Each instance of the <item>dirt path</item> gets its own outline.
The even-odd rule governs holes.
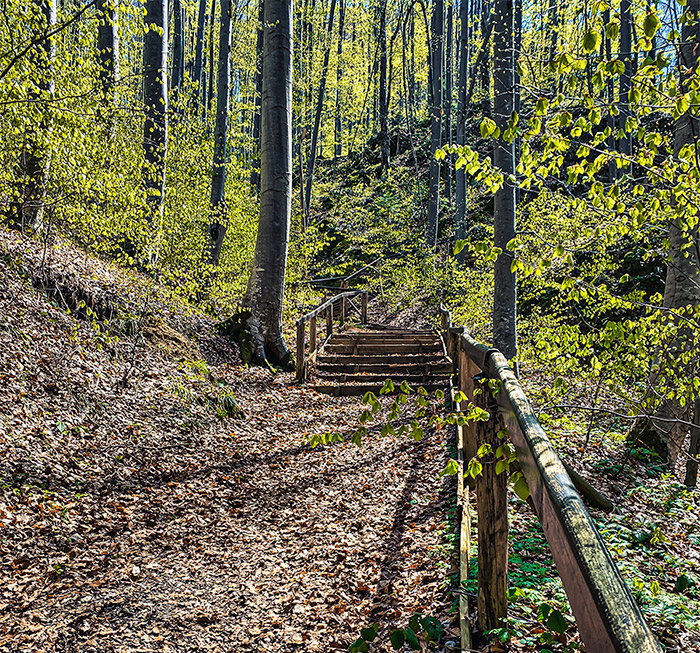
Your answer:
[[[360,401],[322,396],[294,385],[292,377],[236,367],[233,352],[197,369],[169,359],[164,347],[139,346],[135,358],[130,340],[101,349],[93,330],[49,304],[3,263],[0,338],[0,637],[1,651],[344,651],[362,627],[378,622],[383,643],[390,627],[404,626],[415,611],[441,618],[452,640],[457,640],[446,584],[452,562],[448,516],[454,491],[436,475],[448,457],[443,434],[429,433],[422,442],[370,436],[362,448],[346,442],[312,450],[304,444],[304,434],[344,432],[357,425]],[[219,386],[235,393],[247,417],[220,421],[205,396]],[[205,356],[216,343],[199,342]],[[131,365],[127,387],[118,384]],[[390,650],[382,643],[372,650]]]

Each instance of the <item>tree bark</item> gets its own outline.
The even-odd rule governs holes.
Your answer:
[[[387,73],[387,4],[386,0],[381,0],[378,7],[379,17],[379,67],[380,71],[379,80],[379,138],[381,153],[381,170],[382,174],[388,172],[390,161],[390,150],[388,120],[388,103],[389,99]]]
[[[515,218],[516,206],[515,185],[509,178],[515,173],[515,141],[506,142],[504,133],[515,107],[514,62],[513,56],[515,3],[522,0],[496,0],[494,20],[494,120],[502,132],[494,147],[494,164],[504,175],[504,184],[496,193],[494,199],[494,246],[503,250],[495,262],[494,279],[493,335],[495,346],[510,360],[514,359],[517,353],[516,316],[516,275],[511,269],[513,254],[506,249],[507,243],[515,237]]]
[[[626,120],[630,113],[629,108],[629,92],[631,88],[632,70],[632,11],[631,0],[621,0],[620,5],[620,51],[619,55],[625,66],[624,71],[620,76],[619,85],[619,90],[620,98],[619,102],[620,112],[619,125],[624,131]],[[626,134],[619,140],[619,149],[622,154],[631,154],[631,136]]]
[[[263,53],[263,83],[261,137],[261,196],[259,222],[253,266],[243,304],[251,346],[251,360],[256,363],[268,360],[287,369],[294,368],[293,358],[286,345],[282,331],[282,314],[286,266],[291,217],[292,169],[291,117],[292,113],[292,16],[293,0],[265,0]]]
[[[167,0],[147,0],[146,5],[145,26],[154,25],[160,29],[149,29],[144,37],[143,50],[145,123],[144,128],[144,141],[145,163],[143,175],[147,198],[150,209],[147,218],[151,224],[162,216],[164,203],[166,161],[167,153],[168,104],[167,81],[168,27]]]
[[[116,0],[97,0],[97,7],[99,19],[98,28],[98,49],[99,77],[103,100],[107,106],[113,105],[115,99],[116,85],[119,73],[118,32],[116,5]]]
[[[36,113],[36,126],[29,129],[20,155],[17,212],[11,219],[23,230],[28,228],[34,231],[39,231],[43,228],[46,186],[48,181],[50,161],[48,142],[51,126],[51,120],[48,111],[48,102],[55,93],[55,84],[53,68],[56,55],[55,37],[43,39],[28,50],[27,56],[32,67],[33,80],[36,89],[28,92],[28,99],[34,105]],[[57,22],[56,0],[31,0],[37,15],[36,30],[30,37],[37,39],[55,27]]]
[[[459,61],[458,84],[458,109],[456,131],[456,137],[457,145],[465,145],[466,127],[467,80],[469,59],[468,53],[469,43],[468,39],[469,9],[467,0],[460,0],[460,19],[461,27],[459,45],[460,56]],[[462,167],[456,170],[456,210],[455,214],[456,240],[463,240],[466,236],[466,169]],[[463,249],[457,255],[457,260],[460,265],[464,265],[465,253]]]
[[[197,30],[195,48],[195,59],[193,71],[193,81],[195,85],[194,100],[194,114],[196,115],[198,112],[200,98],[205,97],[204,90],[203,67],[205,29],[207,18],[207,0],[199,0]]]
[[[481,75],[482,107],[482,113],[487,116],[491,116],[490,81],[490,58],[484,49],[485,54],[482,58],[480,70]],[[494,19],[491,18],[491,7],[488,0],[481,0],[481,32],[483,36],[483,47],[485,49],[489,47],[486,35],[490,26],[493,25]]]
[[[256,191],[260,192],[260,136],[261,114],[262,78],[263,25],[264,17],[264,0],[259,0],[259,8],[257,32],[256,53],[255,92],[255,109],[253,121],[253,130],[252,137],[254,150],[254,154],[251,171],[251,185],[255,187]]]
[[[447,26],[445,64],[445,88],[444,99],[445,127],[444,142],[451,146],[453,145],[452,107],[453,91],[453,27],[454,19],[453,4],[451,0],[448,4],[446,22]],[[452,155],[448,154],[444,168],[445,172],[445,195],[451,208],[453,199],[452,190]]]
[[[208,256],[208,262],[214,266],[218,265],[227,227],[227,211],[225,201],[226,161],[226,151],[229,105],[231,28],[232,16],[232,0],[221,0],[221,17],[219,39],[219,57],[217,86],[218,86],[214,139],[213,172],[211,194],[211,214],[209,227]]]
[[[209,31],[210,32],[209,45],[209,57],[208,86],[204,114],[207,115],[211,109],[214,92],[214,47],[215,33],[214,29],[216,6],[216,0],[212,0]]]
[[[431,150],[428,209],[426,243],[432,251],[437,245],[440,196],[440,179],[441,165],[434,155],[441,145],[442,127],[442,94],[443,52],[444,44],[443,37],[444,15],[444,7],[443,0],[434,0],[432,23],[431,55],[432,61],[430,79],[432,91],[431,140]]]
[[[334,163],[337,159],[342,156],[342,138],[341,85],[344,71],[343,66],[343,48],[344,32],[345,10],[345,0],[340,0],[337,57],[336,83],[335,108],[334,143]]]
[[[173,37],[172,66],[171,87],[172,101],[176,102],[183,81],[184,69],[184,34],[185,20],[184,9],[180,0],[173,0]]]
[[[317,145],[324,102],[325,90],[328,72],[330,52],[331,48],[330,38],[332,34],[336,0],[331,0],[330,10],[327,29],[329,37],[329,44],[325,51],[317,100],[309,159],[308,167],[306,176],[305,207],[305,220],[307,227],[310,211],[311,195],[315,169],[317,150]]]

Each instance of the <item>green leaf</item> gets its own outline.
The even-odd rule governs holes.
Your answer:
[[[439,474],[439,478],[446,475],[456,475],[459,471],[459,462],[453,459],[450,460],[445,467]]]
[[[660,21],[655,13],[651,13],[646,16],[644,21],[643,28],[645,34],[649,39],[653,38],[660,26]]]
[[[546,626],[551,630],[559,634],[563,634],[568,628],[568,624],[561,612],[558,610],[552,610],[547,619]]]
[[[378,623],[366,628],[364,628],[360,631],[361,635],[365,640],[369,642],[373,641],[376,637],[379,627]]]
[[[392,646],[396,651],[402,648],[405,642],[405,635],[403,630],[397,629],[391,632],[390,638],[390,642]]]
[[[586,32],[583,39],[583,47],[586,52],[592,52],[596,50],[599,46],[601,40],[601,36],[599,32],[591,29]]]
[[[463,251],[466,246],[467,246],[468,242],[467,240],[457,240],[454,247],[453,254],[457,255]]]
[[[436,617],[425,617],[421,622],[424,630],[432,641],[437,642],[444,636],[444,628],[441,622]]]
[[[369,649],[367,642],[361,637],[354,642],[349,646],[349,653],[366,653]]]
[[[406,642],[412,650],[419,651],[421,650],[421,645],[413,629],[410,626],[404,629]]]
[[[513,488],[516,494],[524,501],[525,501],[529,498],[530,494],[529,488],[525,479],[522,474],[514,484]]]
[[[691,584],[687,574],[683,573],[683,574],[679,575],[675,584],[675,591],[679,592],[683,592],[690,587]]]
[[[391,379],[387,379],[384,384],[380,391],[380,394],[387,394],[391,393],[395,391],[395,386],[392,380]]]

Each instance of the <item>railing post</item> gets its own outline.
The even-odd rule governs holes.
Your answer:
[[[345,326],[346,318],[346,305],[347,299],[344,295],[341,300],[340,326],[343,327]]]
[[[326,337],[329,338],[333,333],[333,303],[325,310],[326,316]]]
[[[477,446],[489,444],[493,452],[480,457],[479,461],[483,466],[481,473],[476,478],[477,509],[478,521],[478,593],[477,604],[479,628],[484,631],[500,627],[506,614],[506,606],[508,543],[507,490],[507,473],[496,474],[496,461],[495,452],[502,442],[497,435],[498,427],[500,423],[496,401],[492,396],[487,384],[483,384],[475,398],[477,405],[491,413],[487,422],[478,422],[477,431]]]
[[[304,382],[306,374],[305,363],[305,321],[302,319],[297,322],[297,349],[296,372],[297,381],[301,383]]]
[[[316,314],[310,318],[309,323],[309,353],[310,355],[316,351],[317,341],[317,319]]]
[[[366,325],[368,322],[368,292],[364,291],[362,295],[361,314],[361,318],[362,324]]]

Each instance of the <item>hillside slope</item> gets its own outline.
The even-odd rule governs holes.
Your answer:
[[[295,384],[293,376],[240,367],[235,348],[215,332],[213,320],[172,299],[163,288],[64,245],[44,251],[40,244],[7,232],[1,235],[0,280],[0,646],[2,651],[343,651],[365,625],[380,623],[384,642],[388,627],[404,626],[415,611],[440,617],[455,640],[444,579],[451,562],[447,511],[451,506],[449,483],[436,475],[448,458],[440,433],[429,433],[421,443],[373,436],[360,449],[348,442],[313,450],[304,443],[305,436],[331,431],[346,433],[358,424],[359,401],[320,396]],[[235,417],[234,395],[245,417]],[[49,292],[32,287],[42,279]]]

